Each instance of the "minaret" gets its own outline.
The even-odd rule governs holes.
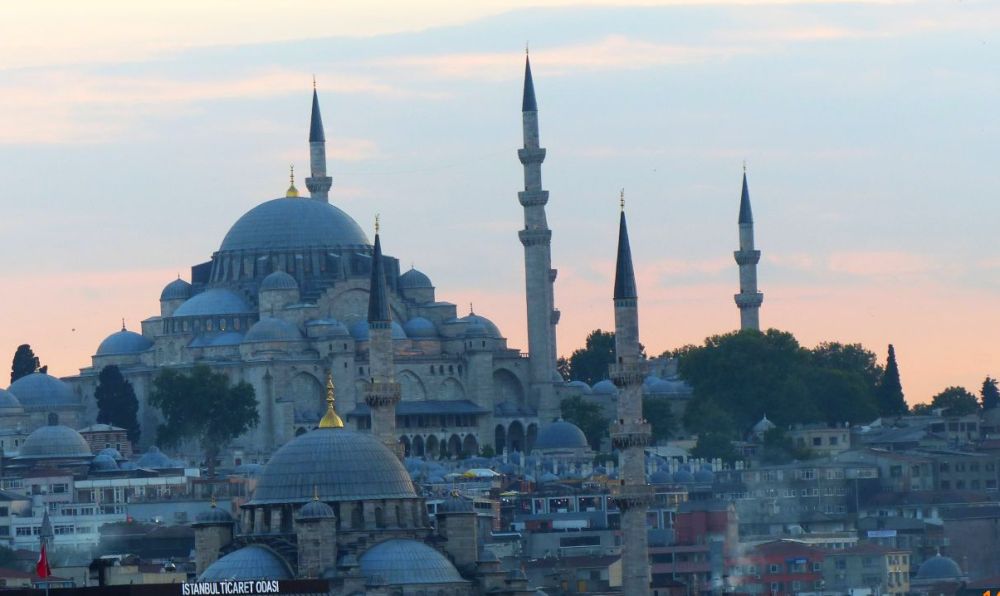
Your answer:
[[[551,266],[551,232],[547,224],[545,209],[549,192],[542,189],[541,166],[547,151],[539,146],[538,112],[529,60],[526,56],[522,109],[523,148],[518,150],[518,156],[524,168],[524,190],[517,194],[524,211],[524,229],[519,232],[520,241],[524,247],[528,338],[528,348],[530,356],[530,378],[537,400],[540,416],[546,423],[558,416],[559,404],[555,402],[553,382],[556,368],[556,327],[560,312],[554,308],[554,283],[557,273]]]
[[[739,267],[740,292],[734,296],[735,302],[740,311],[741,325],[741,330],[760,330],[759,317],[759,310],[763,300],[763,294],[757,289],[757,266],[761,255],[760,251],[755,249],[754,240],[753,220],[748,188],[746,172],[744,167],[742,190],[738,220],[739,230],[739,250],[734,252],[735,260]]]
[[[372,261],[368,312],[370,377],[365,396],[365,400],[371,411],[372,432],[391,450],[402,458],[402,448],[396,436],[395,408],[401,397],[400,385],[394,378],[393,346],[391,334],[391,315],[380,241],[379,224],[376,217],[374,248]]]
[[[310,148],[310,164],[311,174],[306,180],[306,185],[310,193],[311,198],[328,202],[328,193],[332,185],[332,178],[327,176],[326,165],[325,136],[314,78],[314,83],[309,140]]]
[[[650,573],[647,542],[646,515],[653,496],[651,488],[646,481],[644,448],[650,444],[651,426],[643,419],[642,404],[642,386],[645,374],[638,333],[637,293],[624,209],[624,192],[622,192],[619,236],[614,291],[615,335],[615,363],[610,366],[611,377],[619,389],[617,419],[611,428],[612,446],[620,452],[620,483],[614,492],[614,498],[621,512],[621,525],[623,536],[622,571],[623,593],[630,595],[648,595],[650,591]]]

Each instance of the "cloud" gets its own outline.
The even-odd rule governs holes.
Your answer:
[[[853,251],[851,252],[836,252],[829,255],[827,264],[830,271],[868,278],[896,278],[902,276],[910,276],[933,272],[938,267],[931,257],[898,251]]]

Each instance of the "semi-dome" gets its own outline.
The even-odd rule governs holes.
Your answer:
[[[153,344],[151,340],[135,332],[122,329],[122,330],[112,334],[102,341],[97,350],[96,355],[101,356],[123,355],[136,354],[143,352],[151,348]]]
[[[437,336],[437,331],[435,325],[429,320],[423,317],[417,316],[407,321],[403,326],[404,330],[408,338],[420,338],[433,337]]]
[[[275,271],[263,278],[258,291],[287,290],[299,290],[298,282],[289,274],[283,271]]]
[[[469,326],[478,325],[483,327],[485,331],[485,336],[493,338],[502,338],[502,335],[498,327],[491,321],[485,317],[471,312],[470,314],[458,320],[467,323],[467,330]]]
[[[80,433],[71,428],[61,425],[51,425],[40,427],[31,433],[22,444],[17,459],[37,459],[88,458],[92,457],[92,452],[87,442]]]
[[[12,392],[0,388],[0,411],[4,411],[9,412],[13,410],[23,410],[22,404]]]
[[[427,275],[416,269],[412,268],[399,276],[399,288],[404,289],[422,289],[433,288],[431,281]]]
[[[352,324],[349,329],[350,335],[357,341],[367,341],[369,338],[369,325],[367,321],[363,320],[359,320]],[[403,328],[395,321],[391,321],[391,338],[394,340],[400,340],[407,339],[407,335]]]
[[[265,546],[258,544],[252,544],[228,554],[222,557],[210,565],[199,577],[198,581],[286,580],[294,578],[288,565],[276,552]]]
[[[36,372],[20,378],[9,386],[7,390],[15,395],[24,408],[55,408],[63,406],[74,406],[79,405],[80,401],[74,393],[68,384],[55,377],[43,372]]]
[[[191,295],[191,284],[179,278],[172,281],[165,286],[161,292],[160,301],[181,300],[187,300]]]
[[[312,500],[315,494],[324,503],[373,499],[414,498],[416,494],[411,480],[400,460],[373,435],[340,428],[319,428],[293,439],[275,452],[258,477],[257,486],[249,505],[304,503]]]
[[[607,395],[614,396],[618,394],[618,389],[611,380],[605,379],[594,384],[592,388],[593,394],[600,395]]]
[[[302,334],[295,325],[282,319],[269,317],[265,317],[256,322],[247,332],[243,339],[243,343],[268,342],[297,341],[302,339]]]
[[[560,420],[556,420],[540,429],[534,444],[535,450],[562,449],[588,449],[586,437],[581,429],[571,422]]]
[[[172,315],[176,317],[197,316],[203,316],[250,313],[251,309],[243,298],[230,290],[219,288],[212,288],[193,296],[178,307]]]
[[[939,553],[934,556],[924,561],[920,566],[917,573],[917,579],[924,580],[933,580],[956,579],[962,577],[962,572],[958,564],[952,559]]]
[[[371,245],[361,227],[346,213],[329,203],[320,200],[280,198],[265,202],[253,208],[237,220],[227,233],[221,244],[220,252],[233,251],[263,251],[311,247],[366,246]]]
[[[369,582],[390,585],[467,583],[443,554],[424,543],[405,539],[390,539],[376,545],[364,553],[360,559],[361,572]]]
[[[326,319],[318,319],[306,322],[306,328],[318,330],[320,336],[327,337],[345,336],[349,335],[348,329],[336,319],[328,318]]]

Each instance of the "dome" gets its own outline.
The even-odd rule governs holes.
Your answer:
[[[299,519],[332,519],[336,517],[335,513],[332,507],[322,501],[314,499],[302,507],[295,516]]]
[[[398,285],[402,289],[415,289],[434,288],[428,276],[416,269],[411,267],[411,269],[400,275]]]
[[[299,290],[298,282],[289,274],[283,271],[275,271],[265,277],[259,286],[259,291],[282,290]]]
[[[406,539],[391,539],[373,546],[360,557],[361,572],[369,582],[391,585],[462,583],[466,582],[443,554],[424,543]]]
[[[98,452],[97,456],[105,455],[110,457],[117,462],[123,460],[124,458],[118,450],[112,447],[108,447]]]
[[[761,420],[754,425],[752,430],[757,433],[764,433],[775,428],[775,426],[767,417],[765,413]]]
[[[360,226],[342,210],[325,201],[309,199],[296,199],[280,198],[265,202],[253,208],[238,219],[228,232],[223,240],[219,251],[261,251],[313,247],[356,246],[370,246],[369,242]]]
[[[659,395],[673,395],[683,393],[687,393],[687,385],[682,381],[658,379],[658,380],[644,387],[647,393]]]
[[[652,473],[649,478],[649,482],[652,484],[669,484],[672,482],[672,478],[670,474],[663,470],[659,470]]]
[[[92,470],[96,472],[104,472],[117,471],[119,468],[115,459],[111,456],[102,452],[95,456],[91,462]]]
[[[472,501],[453,493],[437,505],[437,514],[470,513],[474,512]]]
[[[224,524],[233,523],[233,518],[230,513],[219,507],[213,502],[211,508],[198,514],[195,519],[195,524]]]
[[[163,469],[179,467],[175,461],[171,459],[163,453],[155,446],[151,446],[146,453],[141,456],[136,462],[137,467],[149,469]]]
[[[318,319],[306,322],[306,327],[310,329],[319,329],[319,335],[324,337],[345,336],[349,335],[347,328],[341,323],[335,319]]]
[[[466,334],[468,334],[468,330],[470,326],[483,326],[486,337],[497,338],[502,338],[502,335],[497,326],[491,320],[471,312],[470,314],[458,320],[466,323]]]
[[[577,389],[584,395],[589,395],[593,393],[591,387],[584,381],[577,380],[575,381],[571,381],[567,383],[567,387],[572,387]]]
[[[243,298],[229,290],[218,288],[213,288],[195,295],[186,301],[177,308],[173,315],[175,317],[200,316],[251,313],[251,309]]]
[[[90,458],[92,453],[88,443],[77,431],[62,425],[50,425],[40,427],[30,434],[21,445],[19,454],[16,459],[80,458]]]
[[[369,323],[365,320],[361,320],[352,324],[349,329],[350,335],[357,341],[367,341],[369,337]],[[397,340],[408,339],[403,327],[395,321],[391,321],[391,336],[393,340]]]
[[[145,337],[135,332],[123,329],[111,335],[102,341],[97,350],[96,355],[101,356],[136,354],[143,352],[152,347],[153,343]]]
[[[695,472],[693,476],[695,482],[702,483],[710,483],[714,482],[714,471],[704,469],[700,469]]]
[[[167,284],[162,291],[160,297],[160,301],[179,300],[187,300],[191,295],[191,284],[179,278]]]
[[[8,387],[8,391],[14,394],[24,408],[51,408],[63,406],[79,406],[80,401],[68,384],[55,377],[42,372],[37,372],[25,376],[17,380]]]
[[[435,325],[429,320],[423,317],[418,316],[411,318],[402,326],[408,338],[416,338],[437,337],[437,332]]]
[[[329,502],[377,499],[412,498],[416,496],[412,482],[400,460],[373,435],[344,429],[319,428],[295,438],[276,451],[260,473],[250,505],[305,503],[313,499],[314,491],[322,501]]]
[[[487,328],[479,322],[474,321],[466,324],[464,330],[463,336],[469,338],[488,337],[489,335]]]
[[[543,483],[551,483],[559,481],[559,477],[551,472],[546,472],[540,477],[539,481]]]
[[[953,559],[938,554],[924,561],[920,566],[917,573],[917,579],[924,580],[933,580],[956,579],[962,577],[962,572],[959,566]]]
[[[294,579],[287,563],[276,553],[266,546],[253,544],[227,554],[213,563],[199,576],[198,581],[257,580],[285,580]]]
[[[302,334],[295,325],[282,319],[267,317],[261,319],[250,328],[243,339],[243,343],[266,342],[297,341],[303,338]]]
[[[581,429],[571,422],[560,420],[556,420],[540,429],[534,444],[534,450],[565,449],[589,449],[586,437]]]
[[[678,483],[685,484],[694,482],[695,479],[693,474],[689,471],[683,468],[676,471],[673,475],[673,482]]]
[[[592,388],[593,394],[600,395],[610,395],[614,396],[618,394],[618,389],[611,380],[606,379],[594,384]]]
[[[23,410],[22,404],[20,402],[12,392],[0,388],[0,411],[7,410]]]

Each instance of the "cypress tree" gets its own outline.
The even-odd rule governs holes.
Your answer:
[[[102,369],[99,375],[99,383],[95,391],[95,397],[98,409],[97,422],[124,428],[127,432],[128,438],[133,444],[137,444],[140,434],[140,429],[137,417],[138,411],[138,402],[132,384],[123,377],[118,367],[114,365],[108,365]]]
[[[18,346],[14,355],[12,363],[11,376],[11,383],[12,383],[25,376],[32,374],[40,369],[39,359],[34,353],[29,344],[23,344]]]
[[[894,348],[891,343],[888,347],[888,355],[883,375],[877,390],[877,395],[880,414],[888,416],[905,414],[908,410],[901,386],[899,371]]]
[[[987,376],[983,383],[981,391],[981,396],[982,406],[984,410],[989,410],[997,407],[1000,403],[1000,391],[997,380]]]

